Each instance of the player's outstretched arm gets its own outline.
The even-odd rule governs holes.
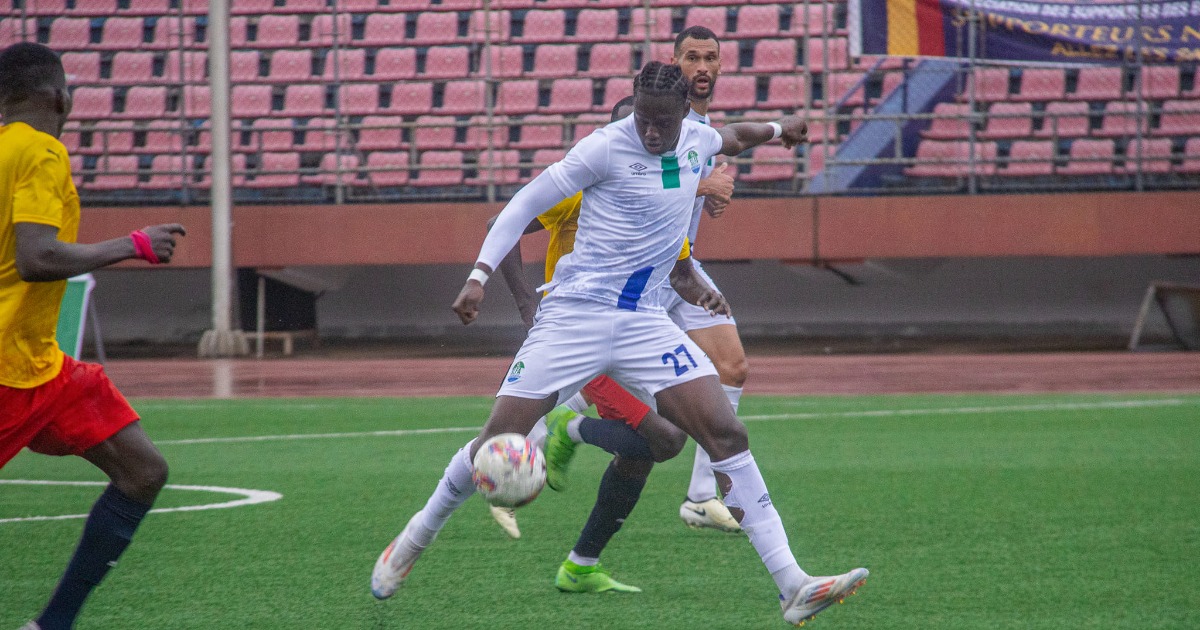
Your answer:
[[[58,240],[58,228],[50,225],[22,222],[15,224],[16,252],[16,268],[22,280],[29,282],[43,282],[61,280],[92,271],[128,259],[139,258],[155,264],[169,262],[173,255],[177,237],[187,233],[181,224],[165,224],[146,227],[127,236],[92,244],[68,243]]]
[[[723,138],[723,145],[720,153],[726,155],[735,155],[779,137],[785,147],[790,148],[807,142],[807,125],[800,116],[785,116],[772,123],[760,123],[744,122],[727,125],[717,130]]]
[[[730,306],[722,294],[716,290],[696,272],[691,256],[688,256],[677,261],[670,275],[670,281],[672,286],[682,299],[690,303],[703,307],[713,315],[732,316],[732,311]]]
[[[498,268],[510,290],[523,321],[527,328],[532,328],[538,304],[536,292],[528,281],[524,271],[520,240],[501,261]],[[525,229],[524,234],[531,234],[545,229],[540,220],[534,219]],[[488,230],[491,230],[499,215],[488,220]]]

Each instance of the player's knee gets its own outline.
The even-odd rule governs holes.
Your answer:
[[[667,461],[678,455],[683,449],[687,440],[687,434],[677,428],[672,426],[672,430],[667,432],[659,439],[652,441],[651,446],[652,453],[654,457],[654,461],[659,463]]]
[[[169,474],[169,468],[167,462],[159,453],[155,452],[139,461],[126,480],[127,487],[121,490],[133,498],[148,503],[152,502],[167,482]]]
[[[705,447],[713,461],[718,461],[749,450],[748,434],[745,425],[735,422],[722,424],[717,431],[714,431],[710,439],[711,444]]]
[[[734,357],[723,357],[718,359],[715,363],[722,384],[738,388],[743,387],[749,373],[749,364],[744,354],[740,354]]]

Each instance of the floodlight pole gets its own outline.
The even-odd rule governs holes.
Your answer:
[[[204,332],[197,353],[202,357],[224,357],[248,354],[247,340],[241,331],[232,328],[232,311],[234,286],[231,241],[231,167],[229,41],[229,0],[212,0],[209,4],[209,50],[211,101],[212,157],[211,217],[212,221],[212,313],[213,329]]]

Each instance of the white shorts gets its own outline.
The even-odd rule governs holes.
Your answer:
[[[542,399],[557,392],[560,405],[599,374],[607,374],[639,398],[646,399],[665,389],[704,376],[718,374],[711,361],[665,313],[628,311],[582,299],[562,298],[543,301],[536,323],[513,361],[497,395]]]
[[[731,316],[718,315],[714,316],[707,310],[699,306],[686,302],[673,290],[668,286],[665,295],[663,306],[671,319],[683,332],[721,325],[736,325],[735,319]],[[693,258],[693,264],[698,274],[706,280],[714,289],[719,290],[716,284],[703,269],[701,262]]]

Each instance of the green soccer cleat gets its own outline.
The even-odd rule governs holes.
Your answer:
[[[575,453],[577,444],[571,440],[567,430],[568,422],[579,416],[566,407],[559,406],[546,415],[547,434],[544,451],[547,467],[547,485],[555,491],[564,491],[567,486],[567,469]]]
[[[575,593],[597,593],[606,592],[629,593],[640,593],[641,589],[635,586],[624,584],[613,579],[607,571],[598,564],[594,566],[580,566],[566,559],[560,567],[555,578],[555,585],[560,591]]]

